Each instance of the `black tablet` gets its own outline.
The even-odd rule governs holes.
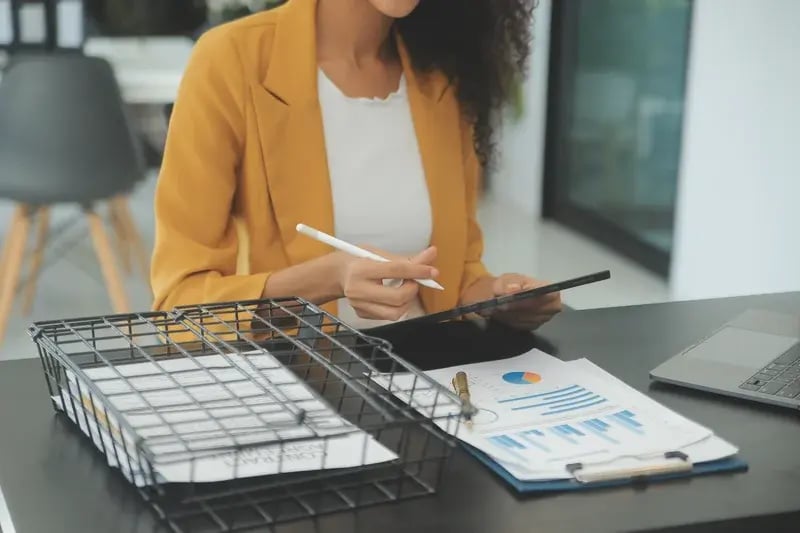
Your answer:
[[[400,325],[405,326],[427,323],[435,323],[458,319],[470,314],[485,312],[504,305],[531,298],[539,297],[546,294],[563,291],[572,288],[605,280],[611,277],[610,271],[606,270],[578,277],[508,295],[493,298],[475,303],[464,305],[440,312],[429,314],[369,329],[365,333],[380,335],[381,330],[395,327]]]

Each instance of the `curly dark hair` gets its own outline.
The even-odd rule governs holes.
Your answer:
[[[422,72],[440,71],[454,84],[463,115],[474,127],[474,142],[479,161],[486,169],[492,165],[495,149],[495,125],[498,114],[514,93],[516,86],[525,76],[531,41],[531,23],[537,0],[422,0],[410,15],[397,21],[395,27],[403,39],[416,69]]]

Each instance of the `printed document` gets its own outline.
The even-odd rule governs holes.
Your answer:
[[[455,436],[500,462],[516,478],[529,481],[567,478],[566,464],[599,465],[651,461],[662,457],[665,451],[683,451],[690,454],[692,461],[717,459],[735,454],[735,448],[714,436],[712,431],[668,409],[626,385],[587,360],[564,362],[540,351],[534,350],[525,354],[504,360],[458,366],[426,372],[430,377],[448,388],[458,370],[467,373],[472,404],[478,409],[471,426],[461,423]],[[428,395],[415,394],[411,405],[427,416],[441,416],[434,398],[432,390]],[[406,402],[410,399],[401,392],[409,389],[404,382],[410,375],[394,376],[391,385],[384,377],[376,380]]]
[[[250,355],[217,355],[121,365],[84,370],[86,375],[131,428],[127,429],[110,410],[106,410],[96,395],[72,373],[68,373],[69,390],[53,399],[106,454],[110,466],[119,467],[128,478],[140,486],[151,483],[145,470],[144,452],[134,444],[143,441],[156,477],[162,482],[213,482],[245,477],[314,470],[346,468],[395,460],[397,456],[366,433],[342,418],[317,394],[269,354],[260,352]]]

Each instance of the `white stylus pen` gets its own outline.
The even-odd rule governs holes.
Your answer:
[[[356,257],[382,262],[390,262],[388,259],[336,238],[332,236],[303,224],[298,224],[296,228],[298,232],[330,246],[340,251],[347,253]],[[445,290],[440,284],[433,280],[427,279],[415,280],[419,284],[426,287],[439,290]]]

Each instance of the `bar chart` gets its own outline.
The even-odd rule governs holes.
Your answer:
[[[550,416],[567,414],[589,408],[603,406],[609,402],[606,398],[584,387],[577,385],[570,385],[565,387],[558,388],[548,391],[515,396],[499,399],[498,403],[505,405],[512,411],[530,411],[535,412],[537,416]]]
[[[472,404],[479,410],[471,425],[459,425],[456,437],[470,446],[490,456],[517,479],[530,480],[564,479],[571,476],[565,466],[577,463],[588,465],[609,465],[617,461],[629,463],[641,458],[662,457],[665,452],[703,445],[713,432],[669,410],[585,360],[565,362],[537,350],[516,357],[430,371],[430,375],[442,385],[450,387],[453,378],[460,370],[468,374]]]
[[[492,445],[517,458],[525,461],[550,458],[555,459],[562,457],[577,457],[609,451],[652,439],[653,435],[648,434],[647,426],[635,412],[625,409],[612,411],[600,415],[581,418],[565,423],[556,424],[505,434],[493,435],[488,438]]]

